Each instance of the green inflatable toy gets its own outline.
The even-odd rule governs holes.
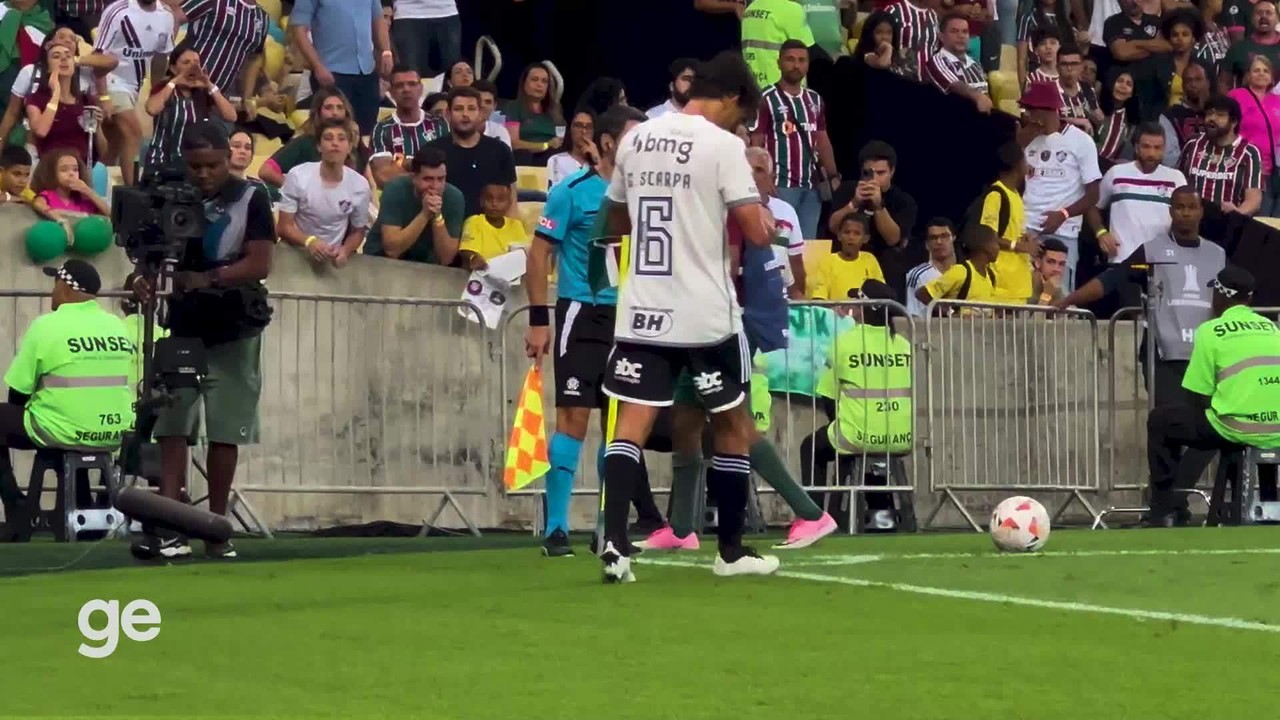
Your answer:
[[[29,230],[26,237],[26,246],[28,254],[32,261],[37,264],[44,264],[60,256],[67,250],[68,246],[66,231],[61,224],[51,221],[42,221],[33,225]]]
[[[78,254],[91,256],[99,254],[111,245],[113,238],[112,228],[108,219],[102,216],[91,216],[80,219],[74,226],[74,241],[71,249]]]

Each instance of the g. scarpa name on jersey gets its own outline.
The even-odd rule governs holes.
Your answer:
[[[628,187],[654,187],[672,189],[683,189],[687,190],[691,188],[691,174],[666,171],[642,171],[637,173],[625,172],[625,179]]]

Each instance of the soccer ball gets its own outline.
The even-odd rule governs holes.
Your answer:
[[[999,550],[1006,552],[1033,552],[1042,548],[1050,535],[1050,519],[1045,507],[1039,502],[1026,496],[1014,496],[1003,501],[993,510],[990,526],[990,532],[993,542]]]

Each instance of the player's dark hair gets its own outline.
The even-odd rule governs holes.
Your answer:
[[[475,100],[479,104],[481,97],[480,92],[472,86],[458,86],[450,89],[447,96],[450,109],[458,98],[470,98]]]
[[[884,161],[889,165],[890,169],[896,169],[897,157],[895,149],[887,143],[878,140],[874,140],[867,143],[859,153],[858,162],[859,167],[864,166],[867,162],[878,161]]]
[[[586,108],[598,115],[603,113],[615,105],[620,104],[621,99],[625,92],[625,87],[621,81],[612,77],[599,77],[592,81],[584,91],[577,104],[575,112]]]
[[[1042,252],[1057,252],[1065,254],[1069,254],[1069,249],[1063,241],[1054,237],[1048,237],[1042,240],[1040,244]]]
[[[1213,111],[1222,112],[1227,114],[1230,122],[1235,124],[1235,130],[1238,131],[1242,117],[1242,113],[1240,105],[1234,98],[1224,95],[1216,94],[1205,103],[1204,110],[1206,114]]]
[[[1001,145],[997,151],[997,158],[999,165],[1000,173],[1007,173],[1018,167],[1022,161],[1024,150],[1016,141],[1010,141]]]
[[[423,147],[414,154],[412,165],[415,173],[423,168],[432,169],[445,165],[446,161],[446,155],[442,149],[435,147]]]
[[[209,121],[202,121],[189,126],[183,134],[181,145],[181,152],[187,152],[197,150],[229,150],[229,138],[225,127],[220,123]]]
[[[25,147],[18,145],[9,145],[0,152],[0,167],[7,169],[16,166],[30,166],[33,164],[32,157]]]
[[[602,138],[607,135],[614,140],[615,144],[621,139],[627,125],[632,122],[644,122],[648,119],[645,114],[637,109],[629,106],[617,105],[595,118],[594,131],[594,141],[597,148],[602,147]]]
[[[754,114],[761,99],[761,91],[751,70],[747,65],[740,52],[725,51],[698,66],[695,71],[695,77],[690,86],[689,95],[691,99],[725,100],[731,97],[737,97],[737,103],[748,116]]]
[[[794,38],[792,38],[783,42],[778,53],[781,54],[789,50],[803,50],[807,53],[809,48],[804,42]]]

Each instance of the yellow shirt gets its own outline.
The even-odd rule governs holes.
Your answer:
[[[885,282],[881,268],[876,258],[868,252],[862,250],[854,260],[846,260],[838,254],[832,254],[822,259],[817,270],[810,298],[815,299],[836,301],[846,299],[850,290],[859,289],[868,278]]]
[[[981,273],[974,268],[970,261],[954,265],[943,274],[925,286],[933,300],[941,299],[962,300],[977,302],[994,302],[997,297],[995,289],[997,274],[989,267],[986,274]],[[967,296],[961,297],[960,292],[968,275],[969,281]]]
[[[1030,256],[1007,248],[1021,240],[1025,227],[1025,211],[1022,197],[1018,192],[998,180],[994,183],[1005,190],[1003,196],[997,189],[989,189],[983,201],[980,223],[995,230],[1001,239],[1001,250],[993,268],[996,274],[996,296],[1003,300],[1025,304],[1032,292],[1032,268]],[[1007,222],[1002,229],[1000,223],[1001,207],[1007,205]]]
[[[505,218],[502,228],[495,227],[482,215],[476,215],[467,219],[464,224],[460,244],[460,250],[476,253],[487,261],[510,251],[512,245],[528,242],[528,234],[524,224],[511,218]]]

